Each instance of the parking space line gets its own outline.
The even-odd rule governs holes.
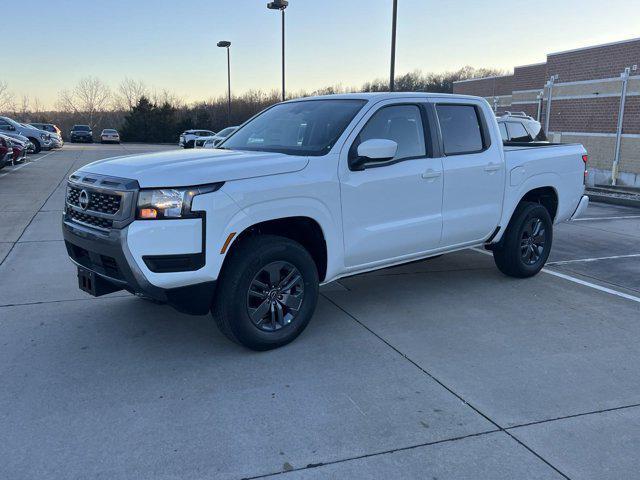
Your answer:
[[[578,218],[571,221],[589,221],[608,220],[612,220],[631,219],[640,218],[640,215],[626,215],[625,216],[621,216],[599,217],[590,217]]]
[[[56,152],[52,151],[34,160],[27,160],[19,166],[13,168],[5,173],[1,174],[0,173],[0,178],[1,178],[10,174],[20,169],[33,163],[35,163],[44,158]]]
[[[547,262],[547,265],[561,265],[575,263],[585,262],[585,263],[598,261],[601,260],[607,260],[627,258],[633,258],[640,257],[640,253],[638,254],[634,254],[611,256],[603,257],[599,257],[580,259],[569,260],[561,261]]]
[[[575,277],[551,270],[547,268],[544,268],[540,271],[571,282],[585,286],[606,293],[630,300],[640,304],[640,297],[634,296],[590,282],[585,281]],[[477,248],[471,248],[471,250],[487,255],[492,255],[491,252]]]

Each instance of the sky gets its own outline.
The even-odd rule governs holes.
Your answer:
[[[114,88],[126,77],[143,81],[148,87],[171,90],[189,102],[226,94],[226,54],[215,44],[220,40],[231,40],[232,89],[237,94],[253,89],[280,89],[280,13],[266,8],[267,0],[24,0],[19,3],[28,25],[14,20],[4,24],[3,61],[12,67],[0,67],[0,78],[16,96],[27,95],[47,107],[53,106],[61,89],[73,87],[80,78],[93,75]],[[418,69],[427,72],[452,71],[466,65],[512,70],[514,66],[545,61],[547,53],[639,37],[640,2],[636,0],[499,0],[471,1],[398,0],[397,75]],[[287,67],[287,90],[310,90],[330,85],[357,86],[369,80],[388,77],[390,48],[392,0],[290,0],[286,13]]]

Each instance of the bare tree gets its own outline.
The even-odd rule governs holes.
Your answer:
[[[30,111],[30,99],[28,95],[23,94],[21,97],[19,107],[17,112],[23,119],[27,116]]]
[[[81,114],[89,125],[94,126],[100,119],[110,106],[112,96],[111,89],[99,79],[90,76],[81,79],[71,91],[67,90],[60,91],[57,106],[63,111],[77,114]]]
[[[185,106],[184,100],[176,94],[165,89],[159,92],[155,89],[150,95],[152,103],[159,105],[167,104],[175,108],[181,108]]]
[[[148,96],[148,89],[143,81],[131,79],[127,77],[125,77],[118,87],[118,91],[114,98],[114,107],[116,110],[131,111],[138,102],[141,97]]]
[[[8,86],[6,82],[0,82],[0,112],[7,112],[15,110],[15,104],[13,95],[9,91]]]

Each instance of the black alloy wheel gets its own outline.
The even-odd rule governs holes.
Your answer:
[[[255,276],[251,282],[247,296],[247,307],[249,316],[253,324],[262,331],[272,332],[278,330],[294,321],[300,310],[304,297],[304,283],[301,275],[296,267],[286,261],[277,261],[264,266]]]
[[[499,270],[506,275],[518,278],[526,278],[537,274],[544,266],[550,254],[553,237],[553,221],[549,212],[543,205],[532,202],[521,202],[516,209],[501,241],[492,247],[494,260]]]
[[[529,218],[522,231],[520,247],[521,251],[521,257],[523,262],[528,265],[534,265],[540,261],[544,249],[546,238],[546,231],[542,219],[534,217],[533,218]]]

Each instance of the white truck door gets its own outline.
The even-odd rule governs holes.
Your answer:
[[[443,232],[441,245],[446,247],[482,241],[492,234],[499,222],[501,216],[505,185],[505,172],[501,138],[493,138],[485,115],[493,114],[478,103],[461,100],[434,101],[442,140],[444,180],[443,199]]]
[[[440,243],[442,224],[441,214],[443,181],[441,158],[433,158],[430,138],[434,136],[429,129],[427,117],[426,103],[408,101],[399,105],[396,101],[381,102],[380,106],[365,116],[347,139],[341,153],[340,176],[344,242],[346,267],[362,267],[393,259],[399,259],[437,248]],[[391,160],[366,163],[363,170],[354,170],[349,160],[357,157],[357,146],[369,139],[387,139],[396,142],[398,147],[395,157]]]

